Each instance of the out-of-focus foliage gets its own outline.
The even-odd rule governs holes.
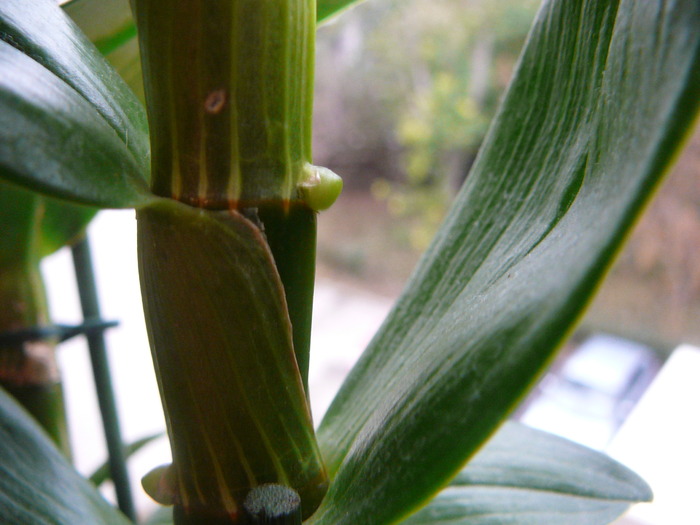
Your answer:
[[[407,241],[414,249],[423,250],[432,237],[454,193],[466,176],[505,87],[539,2],[535,0],[471,0],[412,0],[378,5],[366,4],[343,16],[342,23],[320,32],[320,47],[323,53],[328,47],[340,52],[341,62],[334,67],[352,70],[353,83],[348,84],[324,74],[328,69],[320,68],[321,112],[335,111],[341,113],[333,121],[340,125],[349,144],[337,139],[332,131],[319,133],[320,151],[341,164],[338,169],[352,178],[366,179],[367,175],[348,170],[344,163],[354,160],[380,176],[362,185],[371,185],[374,196],[385,201],[392,213],[411,220]],[[353,158],[336,158],[336,150],[355,152]],[[352,58],[361,50],[370,60],[356,61]],[[382,165],[392,159],[400,170]],[[332,136],[330,145],[323,138]]]

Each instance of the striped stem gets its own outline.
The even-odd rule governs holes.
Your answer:
[[[189,518],[235,523],[240,520],[244,498],[252,488],[269,483],[284,484],[299,493],[305,513],[313,512],[325,494],[327,478],[316,442],[307,401],[292,346],[292,334],[283,287],[266,241],[256,224],[238,213],[197,209],[168,200],[138,211],[139,261],[147,325],[173,453],[173,466],[156,472],[149,493],[163,503],[176,503]]]
[[[305,166],[311,159],[311,128],[315,26],[315,2],[311,0],[239,0],[217,1],[191,0],[165,4],[158,0],[136,1],[136,17],[139,30],[152,144],[152,189],[157,194],[198,207],[221,209],[257,206],[265,202],[294,200]]]
[[[186,0],[165,4],[157,0],[135,0],[135,16],[139,31],[152,145],[152,190],[164,200],[139,211],[139,256],[147,323],[173,451],[173,466],[155,475],[155,496],[176,506],[179,523],[239,523],[243,518],[243,500],[251,488],[270,483],[288,486],[300,495],[306,516],[315,510],[324,495],[328,481],[315,439],[306,389],[315,256],[316,216],[305,197],[325,194],[321,171],[310,166],[315,10],[315,0]]]

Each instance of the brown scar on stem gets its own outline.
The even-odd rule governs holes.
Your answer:
[[[222,110],[226,103],[226,92],[223,88],[210,92],[205,101],[204,106],[206,112],[210,114],[218,114]]]

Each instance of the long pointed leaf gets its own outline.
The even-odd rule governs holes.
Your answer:
[[[139,98],[143,101],[144,91],[138,41],[136,37],[136,29],[132,16],[129,0],[74,0],[61,6],[64,10],[107,59],[114,68]]]
[[[538,492],[527,490],[496,487],[450,487],[441,492],[428,506],[401,523],[407,525],[428,525],[432,524],[449,525],[605,525],[611,523],[628,509],[629,503],[622,501],[593,500],[550,492]]]
[[[0,175],[10,181],[60,197],[105,207],[138,206],[149,199],[146,184],[150,161],[145,111],[131,91],[95,48],[52,0],[7,0],[0,4],[0,42],[2,51],[0,67],[0,109],[3,117],[0,132]]]
[[[464,470],[426,507],[403,522],[407,525],[438,523],[445,525],[529,524],[536,525],[559,524],[596,525],[610,522],[626,510],[630,502],[651,500],[651,490],[637,475],[605,455],[569,441],[516,423],[506,423],[470,462]]]
[[[151,195],[142,176],[142,168],[130,153],[126,145],[89,102],[68,85],[39,64],[4,41],[0,41],[0,158],[0,176],[12,182],[56,196],[104,207],[125,207],[138,206],[151,200]]]
[[[79,524],[126,525],[131,522],[104,501],[96,489],[76,472],[25,412],[0,388],[0,518],[3,523],[22,524],[36,524],[73,525]]]
[[[408,288],[340,392],[318,431],[324,452],[335,479],[314,522],[325,524],[382,524],[404,516],[440,488],[481,445],[537,377],[581,313],[638,214],[657,185],[696,112],[700,98],[700,4],[695,0],[634,2],[550,0],[541,9],[507,97],[451,214],[421,263]]]
[[[72,87],[95,107],[125,143],[145,175],[149,166],[149,149],[145,110],[117,73],[113,70],[89,40],[53,0],[4,0],[0,6],[0,31],[2,39],[14,45]]]

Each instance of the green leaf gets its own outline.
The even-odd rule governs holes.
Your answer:
[[[0,176],[10,181],[35,190],[97,206],[110,207],[129,207],[142,205],[153,199],[142,176],[143,170],[123,142],[96,109],[73,89],[46,69],[4,41],[0,41],[0,159]]]
[[[138,41],[136,37],[136,29],[132,16],[129,0],[73,0],[62,5],[63,9],[94,44],[139,98],[143,101],[144,97],[144,92]]]
[[[138,206],[150,200],[146,185],[150,161],[145,111],[133,94],[95,48],[52,0],[8,0],[0,4],[0,143],[0,176],[16,183],[60,197],[104,207],[121,207]]]
[[[5,0],[0,7],[0,32],[2,38],[25,53],[72,87],[94,106],[127,145],[129,150],[144,169],[148,170],[149,150],[145,110],[121,78],[109,65],[95,47],[53,0]],[[102,15],[114,14],[111,10]]]
[[[646,483],[630,470],[604,455],[564,439],[515,423],[506,423],[498,432],[443,491],[427,506],[403,522],[407,525],[438,523],[446,525],[526,524],[541,525],[561,523],[587,525],[609,523],[625,511],[630,502],[651,500],[652,494]]]
[[[79,524],[126,525],[130,522],[103,500],[97,490],[76,472],[25,412],[0,388],[0,514],[3,523],[71,525]]]
[[[628,509],[629,502],[593,500],[550,492],[540,492],[518,489],[495,487],[451,487],[441,492],[428,506],[401,523],[408,525],[428,525],[438,523],[443,525],[603,525],[611,523]]]
[[[135,441],[125,446],[125,457],[128,458],[136,453],[144,447],[155,440],[164,436],[164,433],[159,432],[155,434],[149,435]],[[89,479],[95,486],[99,486],[103,483],[111,478],[109,462],[105,462],[93,472]]]
[[[6,268],[10,265],[19,265],[29,262],[33,264],[41,258],[74,241],[83,233],[86,226],[98,210],[91,207],[75,205],[43,196],[25,189],[0,180],[0,224],[4,225],[3,234],[0,238],[0,267]]]
[[[383,524],[402,517],[431,497],[485,441],[540,374],[585,307],[639,213],[652,194],[694,118],[700,101],[700,4],[695,0],[666,2],[546,1],[538,16],[506,98],[453,209],[390,316],[348,378],[321,425],[319,437],[328,467],[336,476],[313,522],[323,524]]]
[[[40,222],[41,232],[39,241],[38,252],[39,257],[44,257],[67,245],[71,245],[81,238],[88,224],[97,212],[97,208],[69,203],[48,197],[41,196],[42,210]]]
[[[321,23],[322,22],[350,7],[362,1],[363,0],[317,0],[317,22]]]

